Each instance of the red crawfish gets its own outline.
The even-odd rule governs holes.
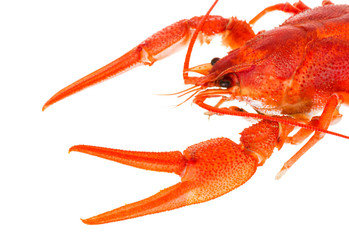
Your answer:
[[[326,0],[322,2],[322,6],[311,9],[300,1],[293,4],[283,3],[268,7],[247,23],[234,17],[226,18],[209,14],[219,0],[216,0],[206,15],[181,20],[156,33],[116,60],[64,88],[45,103],[43,110],[58,101],[88,87],[140,65],[151,65],[183,46],[189,45],[183,71],[184,82],[193,86],[179,94],[192,94],[188,99],[193,98],[194,103],[209,111],[209,114],[232,115],[258,119],[259,122],[242,131],[239,145],[227,138],[216,138],[190,146],[182,153],[178,151],[164,152],[147,152],[129,151],[82,145],[72,146],[69,151],[86,153],[142,169],[174,173],[181,177],[181,182],[162,191],[148,198],[81,221],[87,224],[99,224],[123,220],[174,209],[210,200],[227,193],[243,184],[252,177],[258,166],[262,166],[276,148],[281,149],[284,143],[298,144],[311,137],[290,160],[286,162],[276,177],[279,178],[307,151],[319,141],[326,133],[345,138],[348,136],[328,131],[329,125],[341,119],[338,106],[349,104],[349,5],[336,5]],[[223,44],[231,49],[226,56],[189,69],[189,62],[194,43],[198,39],[209,42],[210,38],[217,35],[221,35]],[[277,28],[255,34],[251,26],[269,11],[282,11],[293,15]],[[222,104],[234,100],[247,102],[257,113],[250,113],[236,106],[222,107]],[[219,98],[217,103],[214,107],[204,102],[209,98]],[[296,126],[301,128],[294,135],[289,136]],[[201,76],[189,76],[190,71]]]

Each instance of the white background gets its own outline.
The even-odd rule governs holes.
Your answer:
[[[53,94],[68,84],[110,62],[130,49],[158,30],[178,20],[206,13],[213,0],[171,1],[148,0],[108,1],[32,1],[10,1],[1,4],[0,15],[1,30],[0,47],[0,103],[1,109],[0,144],[0,239],[9,239],[190,239],[349,239],[348,152],[349,141],[331,136],[327,136],[304,156],[279,182],[274,177],[283,164],[300,146],[286,146],[272,156],[243,187],[213,201],[168,212],[120,222],[96,226],[85,225],[78,219],[90,217],[151,195],[179,181],[179,176],[140,170],[80,153],[67,154],[70,146],[77,144],[86,144],[124,149],[157,151],[174,150],[183,150],[189,145],[215,137],[226,136],[238,142],[240,132],[250,124],[247,120],[228,116],[207,118],[199,107],[187,103],[177,108],[171,107],[184,100],[173,97],[155,95],[161,93],[171,93],[185,89],[181,74],[185,50],[150,67],[141,67],[79,93],[56,104],[42,112],[41,107]],[[249,20],[265,7],[277,3],[277,0],[252,1],[221,0],[212,14]],[[218,41],[212,45],[194,48],[192,65],[209,62],[213,57],[222,56],[227,50],[221,47]],[[269,29],[281,23],[288,15],[281,13],[272,13],[257,23],[254,30]],[[330,130],[349,135],[349,110],[342,106],[343,120]],[[312,7],[320,5],[321,0],[313,1],[308,0],[304,2]],[[346,1],[336,0],[338,4]]]

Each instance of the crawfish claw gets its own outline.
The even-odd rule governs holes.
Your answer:
[[[255,172],[258,164],[258,160],[247,152],[242,145],[237,144],[229,139],[225,138],[216,138],[190,146],[182,153],[177,151],[160,153],[128,151],[82,145],[73,146],[70,150],[85,153],[143,169],[176,173],[181,176],[181,181],[173,186],[165,189],[150,197],[140,201],[126,205],[116,209],[81,221],[87,224],[99,224],[119,221],[174,209],[193,204],[204,202],[215,198],[227,193],[245,183]]]

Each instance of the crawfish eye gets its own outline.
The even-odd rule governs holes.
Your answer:
[[[217,57],[216,57],[211,60],[211,64],[212,66],[221,59]]]
[[[219,86],[223,88],[229,88],[231,85],[231,80],[226,78],[222,78],[224,79],[219,80]]]

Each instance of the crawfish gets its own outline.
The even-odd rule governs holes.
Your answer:
[[[336,5],[327,0],[323,1],[322,6],[312,9],[300,1],[293,4],[283,3],[267,7],[249,22],[239,20],[235,17],[225,18],[209,14],[218,1],[216,0],[206,15],[178,21],[156,33],[116,60],[64,88],[47,101],[42,110],[54,103],[85,88],[140,65],[150,65],[182,46],[188,46],[183,73],[185,83],[195,85],[180,94],[192,93],[193,102],[213,114],[234,115],[261,120],[242,132],[239,144],[225,138],[216,138],[190,146],[183,153],[176,151],[157,153],[119,150],[85,145],[75,145],[68,150],[93,155],[142,169],[174,173],[181,177],[181,182],[162,191],[148,198],[81,221],[87,224],[99,224],[123,220],[174,209],[188,205],[204,202],[223,195],[240,186],[252,177],[258,166],[262,166],[276,148],[281,149],[284,143],[298,144],[311,137],[290,160],[286,162],[276,177],[281,177],[302,155],[323,138],[326,133],[346,138],[347,136],[329,131],[328,127],[342,117],[338,110],[341,105],[349,104],[349,5]],[[221,35],[223,44],[232,50],[224,57],[189,69],[189,62],[194,43],[198,38],[206,40],[217,35]],[[282,11],[293,15],[277,28],[255,34],[251,26],[269,11]],[[234,100],[247,102],[257,113],[251,113],[235,106],[222,107],[222,104]],[[204,102],[209,98],[220,98],[214,107]],[[294,135],[290,136],[295,127],[301,127]],[[202,76],[188,76],[191,71]]]

